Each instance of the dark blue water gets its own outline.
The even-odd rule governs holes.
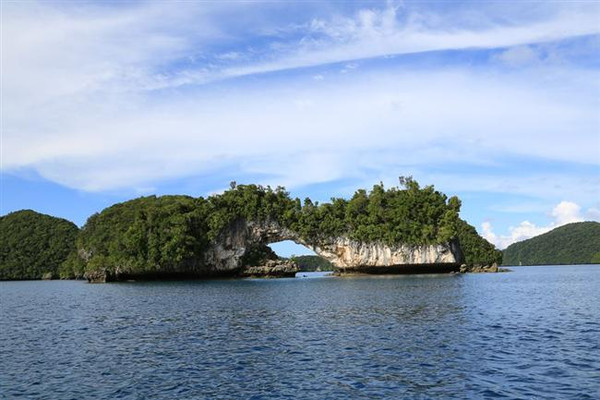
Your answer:
[[[0,399],[38,399],[255,399],[284,398],[297,399],[483,398],[600,399],[600,266],[522,267],[511,273],[487,274],[263,280],[239,280],[104,284],[94,285],[72,281],[28,282],[0,282]]]

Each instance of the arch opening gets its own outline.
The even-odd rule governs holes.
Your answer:
[[[267,244],[278,256],[286,258],[290,258],[294,256],[317,255],[314,251],[303,245],[297,243],[291,240],[285,240]]]
[[[268,245],[279,258],[291,260],[297,263],[300,272],[314,272],[333,271],[334,269],[333,265],[326,259],[318,255],[311,249],[303,245],[290,240],[285,240],[277,242],[269,243]]]

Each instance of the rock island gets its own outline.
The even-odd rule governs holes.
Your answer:
[[[387,189],[381,184],[374,185],[370,191],[359,189],[350,199],[334,198],[322,204],[306,199],[291,198],[286,189],[232,183],[229,191],[206,198],[185,196],[148,196],[117,204],[91,216],[79,232],[60,262],[46,267],[53,270],[39,272],[65,278],[85,277],[89,282],[104,282],[135,279],[171,279],[217,277],[277,277],[294,276],[299,269],[294,260],[279,259],[267,245],[284,240],[291,240],[308,248],[331,263],[339,273],[421,273],[466,271],[470,267],[501,263],[501,253],[476,233],[475,229],[459,218],[461,202],[457,197],[449,197],[430,186],[421,187],[414,179],[401,177],[400,186]],[[3,249],[4,258],[16,257],[13,249]],[[1,279],[20,279],[14,274],[9,277],[1,275]],[[16,219],[12,213],[2,219]],[[0,275],[3,269],[4,260],[0,260]],[[25,279],[42,278],[33,274]]]

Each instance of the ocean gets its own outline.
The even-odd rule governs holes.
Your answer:
[[[36,281],[0,282],[0,399],[403,399],[493,399],[600,399],[600,266],[541,266],[537,267],[514,267],[511,273],[332,277],[317,273],[300,273],[297,278],[89,284],[82,281]]]

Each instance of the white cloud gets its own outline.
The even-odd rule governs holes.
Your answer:
[[[35,2],[15,3],[5,5],[3,23],[5,36],[3,65],[5,75],[15,78],[6,81],[4,89],[8,95],[26,98],[30,104],[41,104],[49,97],[93,92],[98,90],[139,91],[193,84],[202,84],[216,80],[275,71],[392,55],[445,50],[516,47],[503,53],[508,60],[523,59],[529,44],[600,33],[597,21],[599,10],[597,5],[589,4],[559,8],[545,19],[516,24],[500,25],[482,11],[478,29],[429,22],[450,20],[434,13],[398,16],[400,7],[391,4],[381,9],[361,9],[352,17],[338,16],[314,19],[302,29],[303,39],[274,37],[263,49],[253,47],[211,54],[214,45],[240,41],[239,36],[256,34],[258,27],[246,27],[247,31],[236,32],[247,25],[238,23],[248,14],[255,16],[258,12],[252,4],[203,3],[199,6],[189,2],[177,8],[161,2],[150,2],[113,10],[109,7],[72,10]],[[170,70],[165,68],[182,60],[198,60],[203,61]],[[348,71],[355,63],[350,62],[343,70]],[[266,16],[262,15],[258,20],[264,24]],[[211,58],[226,64],[212,63]]]
[[[493,232],[492,224],[488,221],[484,221],[481,225],[482,229],[482,235],[486,240],[499,246],[498,236]]]
[[[361,58],[437,50],[514,46],[599,32],[594,14],[575,7],[551,14],[547,19],[520,24],[481,24],[476,28],[444,25],[430,15],[399,15],[405,9],[396,7],[358,11],[352,16],[314,18],[292,31],[304,38],[291,38],[279,33],[265,39],[266,45],[256,48],[243,41],[244,35],[258,30],[244,15],[259,12],[252,4],[185,3],[176,8],[161,2],[138,3],[116,10],[109,7],[65,7],[31,2],[5,4],[3,19],[3,170],[33,169],[45,178],[73,188],[96,191],[133,187],[153,187],[158,181],[214,171],[226,166],[292,186],[351,177],[363,177],[366,166],[375,171],[463,160],[478,163],[505,153],[597,164],[597,72],[575,68],[562,71],[535,71],[507,77],[460,68],[452,70],[402,68],[370,72],[355,62]],[[301,67],[321,65],[339,61],[354,73],[335,77],[311,70],[283,82],[260,75],[235,87],[202,84],[228,78]]]
[[[566,201],[562,201],[552,209],[550,214],[554,219],[549,225],[543,226],[538,226],[526,220],[522,222],[517,226],[510,226],[508,235],[498,235],[493,232],[492,224],[488,221],[481,223],[482,232],[482,236],[490,242],[496,245],[498,248],[503,249],[514,243],[540,235],[560,226],[571,223],[584,221],[581,211],[581,207],[577,203]],[[595,219],[600,221],[600,218]]]
[[[341,173],[331,175],[332,179],[355,176],[358,167],[398,170],[398,166],[451,162],[484,162],[500,154],[517,152],[533,157],[549,157],[561,160],[595,162],[597,152],[588,143],[593,131],[594,106],[585,101],[585,91],[561,92],[561,99],[548,95],[552,88],[523,90],[522,81],[498,81],[485,75],[469,74],[462,71],[426,74],[413,71],[386,74],[365,74],[307,85],[303,78],[282,86],[261,87],[233,93],[203,93],[190,99],[185,96],[128,104],[124,100],[98,108],[95,102],[64,103],[65,110],[58,114],[54,107],[32,111],[37,118],[18,122],[9,117],[6,122],[4,167],[9,169],[34,168],[43,176],[71,187],[89,190],[100,190],[151,184],[155,180],[186,176],[220,166],[233,164],[248,171],[253,159],[269,160],[260,171],[294,184],[288,178],[295,169],[278,167],[293,159],[325,158],[319,154],[327,154],[329,169]],[[455,187],[470,184],[483,189],[509,190],[523,178],[506,178],[504,183],[482,177],[479,183],[462,179],[453,179]],[[445,177],[432,175],[430,182],[444,183]],[[583,129],[575,133],[571,131],[573,123],[579,123]],[[297,170],[297,182],[306,183],[305,176]],[[539,177],[531,177],[531,184],[538,186]],[[586,128],[575,116],[591,123]],[[506,119],[501,125],[494,122]],[[557,181],[547,188],[555,188]]]
[[[556,171],[528,171],[524,169],[515,174],[507,173],[500,174],[496,173],[478,173],[477,165],[485,167],[486,163],[475,164],[472,170],[458,174],[446,173],[422,173],[423,181],[435,182],[437,187],[442,189],[463,192],[476,192],[492,193],[496,195],[518,195],[519,206],[503,207],[492,206],[493,211],[513,213],[534,212],[546,212],[550,201],[563,198],[565,193],[569,193],[570,198],[574,201],[586,204],[600,196],[600,177],[596,174],[572,174],[568,172]],[[522,197],[537,199],[535,206],[528,203],[522,203]],[[473,153],[467,153],[468,158],[474,158]],[[517,140],[516,137],[510,140]]]
[[[440,18],[439,14],[411,15],[406,16],[402,24],[397,17],[398,7],[390,6],[383,9],[372,9],[360,10],[352,17],[340,17],[313,20],[305,38],[298,43],[292,43],[289,47],[281,46],[278,54],[270,60],[252,65],[227,69],[224,74],[231,77],[289,69],[393,55],[418,53],[444,50],[485,49],[516,47],[511,56],[510,52],[505,58],[514,62],[519,58],[523,61],[524,53],[523,49],[526,45],[600,33],[600,26],[597,21],[600,10],[597,4],[579,4],[578,7],[560,8],[547,19],[502,25],[483,14],[477,28],[466,28],[439,23],[431,24],[430,21],[448,21],[452,18]],[[318,33],[317,38],[311,36]]]
[[[539,63],[541,60],[539,54],[533,49],[529,46],[516,46],[508,49],[499,54],[495,57],[498,61],[502,62],[510,66],[515,67],[534,64]]]
[[[571,202],[566,201],[562,201],[553,209],[551,213],[552,217],[554,217],[556,226],[560,226],[566,224],[574,222],[580,222],[584,220],[581,214],[581,208],[578,204]]]

